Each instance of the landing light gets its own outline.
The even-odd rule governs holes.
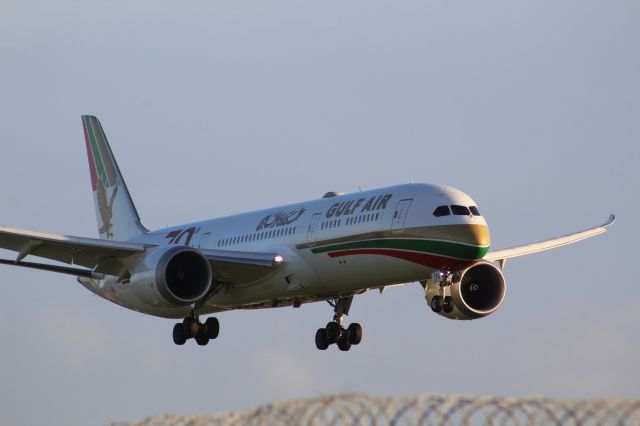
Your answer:
[[[281,263],[285,260],[284,259],[281,255],[276,255],[274,258],[274,262],[277,263]]]

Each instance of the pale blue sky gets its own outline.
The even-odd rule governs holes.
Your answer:
[[[315,198],[329,190],[354,191],[410,181],[448,183],[475,198],[490,225],[495,249],[559,235],[603,222],[611,211],[620,218],[608,234],[569,247],[508,262],[508,294],[503,307],[491,317],[471,322],[450,322],[431,313],[417,284],[355,299],[349,321],[364,324],[363,344],[348,353],[315,350],[314,332],[332,317],[328,304],[291,309],[222,313],[220,338],[203,349],[191,343],[176,348],[171,341],[172,321],[141,315],[96,298],[68,277],[7,267],[0,268],[0,337],[3,341],[0,368],[0,425],[82,425],[141,419],[156,413],[198,414],[246,408],[269,401],[348,391],[386,395],[430,392],[500,395],[542,395],[571,398],[594,397],[639,398],[640,298],[636,269],[640,118],[640,4],[636,1],[334,1],[109,2],[2,0],[0,12],[0,224],[85,236],[97,236],[80,116],[89,113],[99,116],[145,224],[151,228]]]

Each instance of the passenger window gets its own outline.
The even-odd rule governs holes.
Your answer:
[[[469,209],[474,216],[482,216],[477,207],[475,206],[470,206]]]
[[[453,205],[452,204],[451,209],[454,215],[467,215],[467,216],[471,214],[468,208],[464,206],[457,205]]]
[[[437,217],[447,216],[450,215],[450,211],[448,206],[446,205],[440,205],[442,206],[438,206],[433,212],[433,215]]]

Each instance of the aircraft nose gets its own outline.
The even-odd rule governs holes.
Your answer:
[[[490,234],[488,226],[483,224],[466,224],[468,225],[463,225],[460,234],[460,242],[467,244],[472,248],[474,259],[480,259],[484,257],[488,251],[491,243]]]

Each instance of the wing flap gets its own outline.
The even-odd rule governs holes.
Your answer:
[[[484,260],[491,261],[499,261],[502,265],[506,259],[522,256],[552,249],[577,242],[584,239],[598,235],[606,231],[607,227],[611,226],[615,221],[615,215],[611,214],[606,222],[601,225],[578,232],[538,242],[490,252],[484,258]]]
[[[60,273],[67,274],[75,276],[80,277],[80,276],[89,278],[95,276],[91,270],[53,265],[43,264],[28,262],[18,262],[4,259],[0,259],[0,264],[10,265],[34,269]]]

